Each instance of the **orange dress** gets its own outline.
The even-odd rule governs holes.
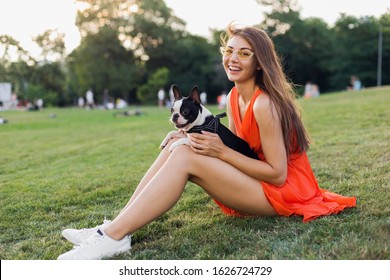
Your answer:
[[[267,198],[278,214],[284,216],[299,215],[303,216],[303,222],[308,222],[320,216],[338,213],[347,207],[352,207],[356,206],[356,197],[347,197],[319,188],[318,184],[310,165],[306,152],[290,155],[288,162],[288,170],[286,182],[282,187],[277,187],[265,182],[260,181]],[[234,87],[231,92],[230,96],[231,108],[237,135],[249,143],[251,147],[258,155],[261,160],[265,160],[259,136],[259,130],[253,112],[253,105],[256,99],[263,91],[257,90],[251,100],[243,120],[241,120],[238,103],[238,90]],[[243,216],[242,214],[216,201],[226,215]]]

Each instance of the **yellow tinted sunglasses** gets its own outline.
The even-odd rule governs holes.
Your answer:
[[[238,58],[243,60],[251,58],[254,54],[254,52],[249,49],[240,49],[236,51],[229,47],[220,47],[220,51],[224,58],[225,57],[230,57],[235,53]]]

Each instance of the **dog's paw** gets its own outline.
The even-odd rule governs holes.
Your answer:
[[[173,131],[169,132],[163,140],[160,145],[160,149],[166,148],[165,147],[168,143],[171,138],[173,138],[174,135],[177,134],[177,131]]]
[[[169,140],[168,138],[164,138],[164,139],[161,143],[159,147],[161,148],[159,149],[164,149],[167,144]]]
[[[181,145],[189,145],[189,142],[188,138],[181,138],[175,142],[169,147],[169,151],[171,152],[177,147]]]

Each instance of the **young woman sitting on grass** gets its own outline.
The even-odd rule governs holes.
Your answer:
[[[72,250],[59,256],[58,259],[99,259],[127,251],[131,248],[131,235],[172,208],[180,198],[188,181],[194,182],[210,195],[227,215],[236,216],[282,216],[301,215],[305,223],[318,217],[337,213],[347,207],[354,207],[357,200],[353,197],[345,197],[319,188],[306,154],[309,144],[309,140],[294,99],[294,93],[283,72],[272,42],[268,35],[261,30],[251,27],[239,28],[229,25],[227,39],[222,42],[221,52],[223,65],[229,80],[235,83],[228,96],[227,103],[227,111],[229,119],[229,128],[236,134],[248,142],[253,150],[258,154],[260,160],[251,159],[225,146],[218,135],[209,132],[189,134],[190,146],[182,145],[169,152],[169,147],[180,135],[171,139],[144,176],[127,204],[114,220],[90,229],[67,229],[63,231],[63,236],[76,245]]]

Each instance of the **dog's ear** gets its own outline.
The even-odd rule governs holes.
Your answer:
[[[183,98],[179,88],[174,84],[171,87],[171,89],[174,95],[174,99],[175,101],[180,100]]]
[[[190,92],[189,98],[195,102],[195,103],[199,105],[201,103],[199,91],[197,86],[194,86]]]

